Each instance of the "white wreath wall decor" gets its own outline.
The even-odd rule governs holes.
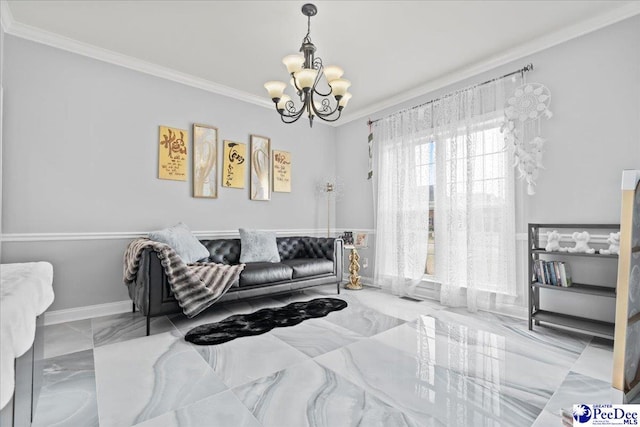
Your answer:
[[[552,117],[552,112],[548,109],[551,97],[550,90],[540,83],[526,83],[515,89],[514,94],[508,98],[505,107],[505,120],[501,129],[504,135],[506,145],[514,150],[515,161],[514,165],[520,173],[520,178],[527,182],[527,193],[531,195],[535,194],[536,181],[539,175],[539,169],[543,168],[542,160],[544,144],[546,140],[540,136],[540,122],[543,117],[548,119]]]

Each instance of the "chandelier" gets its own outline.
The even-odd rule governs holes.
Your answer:
[[[284,123],[294,123],[306,112],[309,118],[310,127],[312,127],[314,116],[328,122],[334,122],[340,118],[342,110],[347,104],[352,95],[346,91],[351,85],[350,81],[341,78],[344,72],[339,66],[324,66],[320,57],[313,57],[316,49],[310,38],[310,18],[318,13],[314,4],[304,4],[301,12],[308,18],[308,31],[302,42],[300,50],[302,54],[295,54],[284,57],[282,61],[291,77],[290,83],[294,88],[301,103],[297,108],[291,97],[283,93],[288,84],[280,81],[270,81],[264,84],[281,118]],[[318,87],[322,79],[326,82]]]

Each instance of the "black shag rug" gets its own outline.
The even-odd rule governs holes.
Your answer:
[[[252,313],[231,316],[219,322],[206,324],[191,329],[185,336],[185,340],[198,345],[213,345],[227,342],[239,337],[257,335],[265,333],[276,327],[283,327],[292,326],[310,318],[324,317],[331,312],[344,309],[348,305],[344,300],[332,298],[318,298],[304,302],[294,302],[282,307],[262,309]]]

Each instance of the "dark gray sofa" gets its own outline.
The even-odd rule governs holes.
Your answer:
[[[280,237],[276,239],[281,262],[277,263],[263,262],[247,263],[237,282],[214,304],[297,291],[320,285],[336,284],[338,294],[342,280],[343,252],[342,239],[310,237]],[[128,285],[129,295],[133,302],[135,312],[136,306],[147,318],[147,336],[150,330],[150,319],[155,316],[183,312],[172,293],[163,268],[157,255],[152,249],[148,248],[143,252],[136,280]],[[239,264],[241,245],[240,239],[200,240],[210,253],[209,261],[226,264]]]

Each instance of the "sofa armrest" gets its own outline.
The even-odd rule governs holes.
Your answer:
[[[338,238],[334,239],[334,249],[333,253],[334,271],[337,277],[338,283],[341,283],[343,278],[343,256],[344,258],[343,251],[343,240]]]
[[[140,265],[134,282],[128,285],[129,291],[129,295],[139,311],[144,315],[156,315],[161,314],[161,306],[171,292],[160,260],[156,252],[151,248],[145,248],[141,254]]]
[[[139,266],[134,282],[128,284],[129,295],[138,310],[144,315],[148,315],[148,291],[150,284],[150,275],[149,262],[152,252],[152,248],[145,248],[142,252],[140,257]]]

